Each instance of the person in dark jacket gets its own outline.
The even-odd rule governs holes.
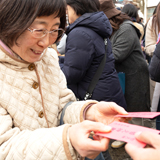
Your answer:
[[[149,66],[149,71],[151,79],[157,82],[160,82],[160,41],[158,41],[158,42],[155,49],[153,56],[151,60],[151,62]]]
[[[127,105],[127,111],[132,112],[150,111],[150,105],[149,78],[149,73],[147,64],[143,56],[143,55],[139,41],[139,37],[140,35],[137,28],[135,27],[128,16],[120,11],[117,10],[114,5],[112,1],[113,0],[100,0],[101,5],[101,9],[106,15],[108,17],[111,24],[112,25],[113,33],[110,39],[112,43],[112,49],[115,60],[115,65],[117,72],[124,72],[126,77],[126,84],[125,97]]]
[[[124,13],[116,9],[114,5],[112,0],[100,0],[100,10],[104,12],[109,19],[110,22],[112,26],[113,31],[112,35],[110,39],[112,43],[112,49],[115,60],[115,65],[117,72],[124,72],[125,74],[125,97],[127,105],[127,111],[130,112],[137,112],[150,111],[150,102],[149,73],[147,64],[143,55],[139,41],[140,33],[139,31],[132,22],[130,17]],[[148,120],[150,119],[144,120],[148,122],[144,124],[144,122],[143,118],[131,118],[133,119],[129,122],[138,125],[145,126],[149,124],[150,120]],[[124,143],[119,141],[116,141],[112,143],[112,147],[114,148],[118,148],[124,145]]]
[[[151,62],[149,66],[149,71],[151,79],[157,82],[160,82],[160,33],[159,36],[155,50],[153,54],[153,56],[151,60]],[[151,109],[151,110],[155,112],[158,111],[156,112],[160,112],[160,104],[159,102],[158,105],[155,106],[154,104]],[[157,116],[156,119],[156,129],[160,130],[160,116]],[[159,101],[160,103],[160,91],[158,90],[157,89],[156,95],[157,99],[159,99]],[[156,87],[158,89],[159,89],[159,85],[158,84],[158,88]]]
[[[100,101],[112,101],[125,108],[126,108],[126,104],[122,90],[119,81],[117,73],[115,69],[114,62],[114,58],[112,52],[111,43],[109,38],[112,33],[112,29],[110,23],[108,19],[104,13],[98,11],[100,6],[99,1],[97,0],[76,0],[78,1],[70,0],[66,0],[67,6],[67,12],[70,25],[69,26],[66,31],[67,36],[65,57],[64,64],[62,70],[66,76],[68,88],[70,88],[75,94],[78,99],[83,100],[86,94],[86,92],[90,84],[92,79],[98,68],[104,56],[105,52],[105,47],[104,38],[108,38],[108,45],[106,57],[106,61],[105,66],[101,75],[93,91],[91,98]]]

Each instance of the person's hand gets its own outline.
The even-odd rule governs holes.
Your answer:
[[[101,122],[107,125],[113,122],[114,121],[126,122],[132,118],[116,117],[115,116],[115,115],[120,114],[128,114],[124,109],[116,104],[117,103],[111,102],[100,102],[96,104],[95,104],[88,109],[86,113],[86,120],[96,121],[97,122]]]
[[[76,124],[69,128],[69,134],[70,140],[72,145],[76,150],[82,157],[87,157],[91,159],[93,159],[97,157],[100,153],[100,152],[105,151],[108,149],[109,141],[109,139],[98,136],[94,137],[95,140],[93,140],[90,138],[89,137],[91,131],[93,131],[98,132],[96,131],[105,132],[109,132],[111,131],[111,127],[98,122],[94,122],[85,120],[86,121],[84,121],[80,123]]]
[[[142,51],[144,51],[144,47],[142,45],[141,47]]]
[[[134,160],[160,160],[160,135],[154,134],[156,133],[147,132],[143,132],[141,133],[136,133],[135,135],[136,139],[147,144],[147,147],[145,148],[139,148],[134,145],[127,143],[129,144],[126,144],[125,148],[127,152],[132,158]]]

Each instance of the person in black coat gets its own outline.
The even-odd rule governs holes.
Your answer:
[[[157,82],[160,82],[160,41],[159,41],[156,46],[153,56],[151,60],[151,62],[149,66],[149,71],[151,79]]]
[[[122,90],[119,81],[117,73],[115,69],[115,64],[114,66],[115,61],[112,52],[111,42],[110,42],[109,38],[112,33],[112,29],[110,23],[108,19],[104,13],[98,11],[100,6],[99,1],[97,0],[76,0],[78,1],[70,0],[66,0],[67,6],[67,12],[70,25],[69,26],[66,31],[67,37],[66,42],[66,46],[64,64],[62,70],[66,76],[68,88],[70,88],[75,94],[78,99],[83,100],[86,94],[86,92],[90,84],[92,79],[98,68],[103,58],[105,53],[105,49],[104,38],[107,38],[108,44],[106,58],[106,62],[102,73],[93,91],[91,98],[100,101],[112,101],[125,108],[126,108],[126,104]]]
[[[112,0],[100,0],[100,10],[104,12],[108,18],[111,24],[113,31],[112,35],[111,35],[110,39],[112,43],[112,50],[115,60],[115,67],[117,71],[117,72],[121,72],[125,73],[125,98],[127,105],[127,111],[130,112],[145,112],[150,111],[150,96],[149,73],[147,64],[143,55],[139,41],[140,33],[139,31],[132,22],[130,17],[126,14],[116,9]],[[145,122],[142,118],[132,118],[131,122],[130,123],[138,125],[145,126],[149,124],[150,120],[145,118]],[[124,145],[124,143],[119,141],[114,141],[111,146],[114,148],[118,148]]]
[[[154,50],[153,56],[150,63],[149,67],[149,71],[151,79],[157,82],[160,82],[160,39],[159,39],[156,46],[155,51]],[[156,119],[156,129],[160,130],[160,116],[157,116]],[[160,112],[160,97],[159,100],[158,106],[154,107],[156,106],[154,106],[153,110],[157,110],[157,112]]]

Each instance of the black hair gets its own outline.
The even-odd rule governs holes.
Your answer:
[[[57,17],[60,17],[60,28],[65,29],[66,23],[66,5],[65,0],[1,0],[0,3],[0,39],[9,46],[11,47],[14,43],[17,44],[16,42],[18,38],[33,22],[37,17],[45,16],[49,16],[53,14]]]
[[[129,17],[137,19],[139,16],[138,15],[138,11],[137,7],[132,4],[128,4],[124,5],[124,6],[121,11],[124,13],[126,13]]]
[[[66,0],[67,5],[68,5],[73,8],[77,15],[82,15],[86,13],[90,13],[99,11],[100,7],[100,5],[99,0]]]

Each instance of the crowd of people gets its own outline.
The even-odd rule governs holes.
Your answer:
[[[160,4],[158,4],[154,14],[147,23],[146,33],[138,18],[138,10],[133,4],[128,4],[121,10],[116,9],[112,0],[25,0],[1,0],[0,5],[0,72],[1,70],[0,82],[0,159],[36,159],[75,160],[88,159],[104,160],[103,152],[107,153],[107,160],[111,160],[108,150],[110,139],[92,134],[94,132],[109,132],[113,129],[108,125],[115,121],[132,123],[138,125],[145,126],[142,118],[135,118],[131,119],[120,117],[114,117],[118,114],[129,114],[126,112],[138,112],[145,111],[150,112],[152,101],[150,94],[150,83],[149,78],[160,83],[160,64]],[[125,148],[128,154],[135,160],[141,160],[160,159],[160,136],[146,131],[135,135],[138,140],[148,144],[148,147],[139,149],[135,146],[130,144],[126,144]],[[141,45],[144,36],[146,39],[145,53],[152,57],[150,63],[147,63]],[[118,73],[124,73],[125,77],[125,93],[122,89]],[[149,35],[154,37],[154,42],[150,43],[148,31],[151,27],[154,32]],[[63,50],[64,57],[56,53]],[[91,93],[87,93],[93,83]],[[159,119],[157,119],[157,129],[159,129]],[[160,110],[158,102],[156,111]],[[68,23],[66,23],[66,13],[67,15]],[[60,46],[55,48],[55,43]],[[149,45],[153,45],[151,50]],[[97,70],[101,73],[97,75]]]

